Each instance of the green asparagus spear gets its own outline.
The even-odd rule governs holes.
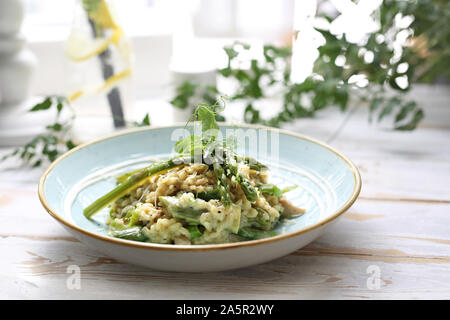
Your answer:
[[[226,151],[226,157],[227,161],[225,165],[229,174],[235,177],[236,182],[240,185],[248,201],[253,202],[257,200],[258,194],[255,188],[251,184],[249,180],[239,173],[235,157],[233,155],[230,151]]]
[[[206,201],[208,201],[212,199],[215,199],[220,200],[221,197],[218,189],[216,189],[209,191],[199,192],[197,195],[197,197]]]
[[[246,156],[247,157],[243,157],[236,155],[235,156],[236,160],[239,162],[243,162],[248,165],[250,169],[257,171],[264,171],[268,170],[268,167],[265,165],[250,157]]]
[[[217,162],[213,162],[213,169],[216,175],[217,179],[217,189],[220,195],[220,196],[221,201],[225,207],[231,205],[231,200],[230,191],[227,178],[225,174],[225,172],[222,166]]]
[[[157,162],[133,174],[115,188],[108,193],[94,201],[92,204],[85,208],[83,212],[86,217],[89,218],[94,214],[112,202],[123,196],[128,193],[134,188],[141,182],[152,175],[171,168],[172,168],[182,163],[187,159],[181,158],[173,158],[168,160]]]
[[[181,206],[180,201],[177,197],[167,196],[160,196],[159,198],[170,214],[175,218],[183,220],[190,225],[196,225],[200,224],[200,217],[206,210],[196,208],[196,201],[198,200],[193,200],[191,204],[187,206]]]
[[[238,230],[238,235],[248,240],[252,240],[261,239],[274,236],[278,234],[274,231],[268,231],[260,230],[252,228],[242,228]]]
[[[139,168],[141,169],[137,169],[130,172],[125,173],[120,176],[116,178],[117,183],[119,184],[123,182],[129,177],[134,174],[137,173],[142,170],[146,168]]]
[[[245,178],[242,174],[239,174],[238,177],[239,177],[238,181],[248,201],[253,202],[254,202],[257,200],[258,196],[256,189],[252,186],[249,180]]]
[[[141,228],[137,227],[131,227],[133,228],[129,228],[122,230],[117,230],[111,231],[111,235],[115,237],[129,240],[140,241],[142,242],[148,240],[148,237],[141,232]]]
[[[280,198],[282,196],[282,192],[276,185],[270,184],[262,184],[258,186],[258,189],[264,194],[272,195],[278,197],[276,198]]]
[[[256,217],[252,218],[248,218],[248,224],[252,227],[254,227],[265,230],[271,229],[272,225],[268,216],[264,210],[260,208],[256,208],[257,212],[258,210],[258,214]]]
[[[282,189],[281,191],[283,194],[295,189],[299,186],[296,185],[291,185],[293,186],[289,186]]]

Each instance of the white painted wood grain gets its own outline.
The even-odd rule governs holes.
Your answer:
[[[300,120],[287,127],[325,141],[334,136],[330,143],[351,158],[359,167],[363,180],[363,187],[360,199],[326,234],[308,246],[286,257],[261,265],[234,271],[210,274],[187,274],[158,272],[117,262],[81,244],[58,225],[42,208],[37,197],[37,181],[43,169],[9,169],[0,171],[0,287],[0,298],[82,298],[151,299],[160,298],[195,299],[200,298],[265,299],[332,298],[343,299],[450,298],[450,113],[448,88],[438,87],[415,92],[426,108],[427,117],[419,129],[410,133],[400,133],[367,126],[365,109],[357,109],[339,135],[333,136],[343,117],[338,113],[329,112],[319,115],[316,119]],[[82,275],[81,290],[69,290],[66,285],[68,265],[80,265]],[[367,266],[379,266],[381,274],[381,288],[372,290],[367,287]]]
[[[13,298],[54,298],[61,296],[68,298],[180,298],[268,298],[389,298],[450,297],[450,236],[449,229],[450,221],[449,204],[415,204],[412,208],[409,203],[401,202],[367,201],[361,200],[347,213],[323,236],[307,247],[281,259],[261,265],[240,270],[213,274],[180,274],[159,272],[119,263],[85,246],[70,236],[57,224],[48,220],[45,214],[39,210],[33,210],[37,214],[33,221],[34,227],[24,234],[19,226],[12,230],[6,225],[14,225],[15,218],[12,214],[6,215],[3,208],[1,213],[6,219],[0,230],[0,248],[3,258],[0,266],[3,288],[9,289],[1,294]],[[79,265],[82,273],[82,290],[69,290],[66,286],[68,265]],[[380,267],[382,281],[380,290],[368,290],[366,283],[368,276],[365,271],[370,264]],[[13,201],[7,207],[13,211],[15,206]],[[29,211],[25,214],[31,218],[33,212]]]

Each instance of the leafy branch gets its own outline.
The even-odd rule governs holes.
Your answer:
[[[23,146],[17,148],[0,158],[0,162],[10,158],[16,158],[26,165],[37,167],[47,162],[52,162],[61,155],[74,148],[76,144],[70,137],[70,132],[75,118],[75,114],[68,100],[62,96],[52,95],[46,97],[30,109],[29,112],[49,111],[54,108],[56,113],[54,122],[45,127],[45,132],[36,136]],[[150,126],[150,120],[148,112],[141,121],[128,122],[129,125],[136,127]],[[62,113],[65,110],[69,112],[64,121]]]
[[[410,101],[404,102],[400,95],[390,98],[381,85],[375,84],[370,88],[360,88],[355,84],[348,82],[351,76],[342,74],[348,70],[341,67],[336,73],[337,66],[320,65],[321,59],[330,52],[325,48],[319,48],[320,55],[313,75],[307,78],[301,83],[294,83],[289,79],[291,53],[290,48],[286,47],[279,48],[269,45],[263,47],[264,60],[261,62],[255,59],[250,60],[250,69],[244,69],[233,67],[244,50],[249,50],[249,45],[244,46],[240,43],[236,43],[232,46],[224,48],[228,58],[228,63],[226,67],[217,71],[220,76],[232,79],[237,83],[235,92],[229,96],[230,100],[247,102],[244,112],[244,121],[250,123],[257,123],[277,127],[298,118],[313,117],[315,113],[331,106],[337,106],[340,110],[345,111],[351,98],[355,98],[369,102],[371,115],[381,110],[376,121],[381,121],[396,108],[400,108],[399,114],[395,118],[395,129],[402,130],[413,130],[423,117],[423,111],[417,108],[416,104]],[[186,82],[177,88],[177,95],[170,103],[177,107],[187,107],[200,96],[209,97],[209,101],[215,99],[219,93],[216,88],[211,89],[192,82]],[[258,105],[264,99],[276,96],[281,97],[282,105],[281,111],[276,115],[267,119],[262,118]],[[412,111],[414,116],[409,116]]]
[[[234,80],[236,89],[230,96],[231,100],[244,101],[246,106],[243,117],[246,122],[277,126],[298,118],[313,117],[318,111],[335,106],[343,111],[347,110],[350,101],[365,102],[369,105],[369,121],[383,121],[387,118],[392,119],[394,130],[414,130],[424,117],[424,111],[413,101],[409,101],[405,97],[413,82],[431,82],[437,79],[450,79],[450,31],[446,26],[450,18],[450,5],[449,1],[411,0],[401,1],[385,0],[375,14],[381,25],[379,30],[369,34],[361,43],[351,43],[344,34],[333,34],[328,30],[318,30],[325,40],[325,44],[318,48],[319,56],[314,64],[313,74],[301,83],[293,83],[290,79],[292,53],[290,47],[276,47],[268,44],[263,47],[263,59],[250,59],[247,63],[248,67],[240,60],[241,54],[250,49],[249,45],[238,42],[224,48],[228,60],[227,67],[216,71],[219,76]],[[177,96],[170,102],[176,107],[181,108],[192,107],[192,97],[208,96],[211,102],[221,93],[193,82],[184,82],[177,90]],[[281,109],[277,115],[267,119],[261,117],[260,106],[263,99],[278,97],[281,101]],[[399,18],[413,16],[411,25],[398,26],[396,22]],[[406,42],[399,48],[392,45],[396,38],[406,35]],[[330,22],[335,18],[322,13],[321,16]]]
[[[141,121],[136,121],[132,123],[133,126],[138,127],[150,126],[151,124],[150,120],[149,115],[147,112],[144,117]]]
[[[56,116],[53,123],[45,127],[45,132],[36,136],[22,147],[17,148],[10,153],[3,156],[0,160],[4,160],[15,157],[19,159],[25,164],[35,167],[39,166],[45,161],[54,161],[60,155],[75,147],[75,143],[67,136],[72,125],[75,116],[66,98],[61,96],[47,96],[44,100],[31,108],[29,112],[37,112],[51,109],[52,108],[56,109]],[[62,111],[68,109],[69,111],[69,117],[64,121],[61,116]]]

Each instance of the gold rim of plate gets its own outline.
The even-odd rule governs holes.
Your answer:
[[[285,130],[258,125],[244,124],[237,125],[228,123],[223,123],[224,126],[233,126],[247,128],[262,129],[272,131],[302,139],[319,145],[327,149],[335,154],[347,163],[353,173],[355,181],[355,185],[350,198],[346,203],[335,212],[325,219],[305,228],[288,233],[258,240],[221,244],[195,245],[185,245],[159,244],[126,240],[100,235],[81,228],[65,220],[52,210],[48,204],[44,194],[44,185],[48,175],[58,163],[75,152],[92,145],[120,136],[135,132],[144,131],[149,131],[167,128],[184,126],[186,124],[179,124],[128,129],[106,136],[78,146],[62,155],[49,166],[42,175],[39,182],[38,191],[39,198],[46,211],[54,218],[68,227],[84,234],[102,241],[109,242],[121,245],[146,249],[186,251],[197,251],[208,250],[227,249],[259,245],[277,241],[293,237],[310,231],[318,228],[334,220],[350,208],[357,198],[360,192],[362,183],[360,174],[356,166],[346,157],[332,147],[313,138]]]

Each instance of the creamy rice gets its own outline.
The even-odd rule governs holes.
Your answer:
[[[237,237],[233,231],[237,224],[240,227],[254,226],[256,220],[264,222],[264,226],[259,227],[264,230],[271,230],[278,221],[283,211],[283,207],[277,197],[263,194],[259,191],[257,200],[252,203],[245,197],[240,185],[228,179],[230,187],[232,202],[230,206],[226,207],[218,200],[213,199],[208,201],[196,198],[199,192],[212,191],[217,187],[217,181],[214,173],[206,164],[185,164],[149,177],[145,182],[125,196],[117,200],[111,207],[110,225],[116,227],[126,228],[133,213],[134,224],[142,228],[142,233],[148,237],[148,242],[170,244],[193,244],[226,243],[242,240]],[[200,237],[192,238],[185,221],[173,217],[161,201],[161,196],[176,196],[180,204],[188,206],[195,201],[196,210],[201,210],[200,220],[203,231]],[[238,167],[238,172],[248,179],[253,186],[267,183],[267,172],[251,170],[247,165],[241,163]]]

